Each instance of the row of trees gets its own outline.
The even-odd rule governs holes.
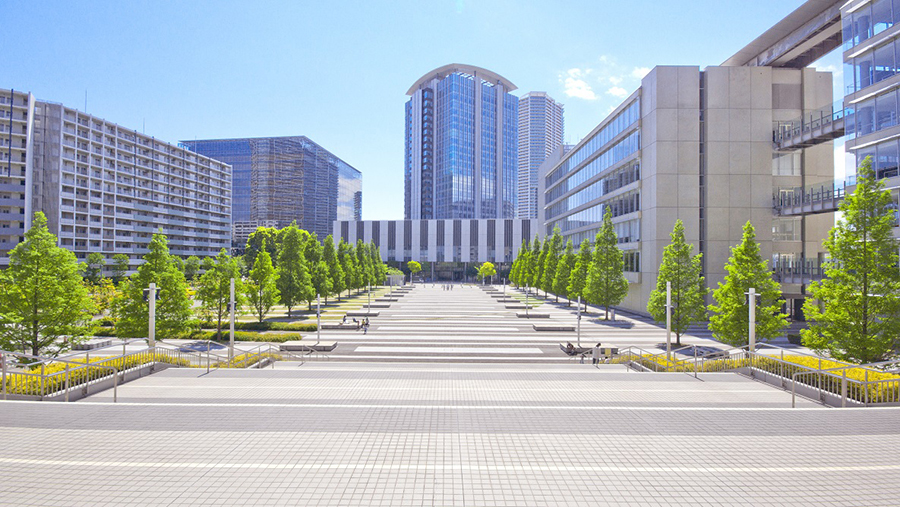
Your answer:
[[[198,266],[190,259],[186,262],[169,253],[166,236],[160,233],[153,235],[143,262],[130,277],[122,276],[116,289],[108,279],[100,277],[103,259],[89,258],[89,263],[80,263],[71,251],[57,246],[57,238],[48,230],[46,217],[38,211],[24,239],[10,254],[10,267],[0,273],[0,348],[26,350],[35,355],[57,355],[91,332],[93,316],[109,307],[119,336],[145,336],[148,328],[149,311],[144,291],[154,282],[157,288],[156,329],[160,336],[179,335],[197,326],[187,280],[203,270],[196,283],[201,315],[207,320],[215,320],[218,332],[229,313],[232,278],[235,282],[236,310],[248,305],[261,322],[274,305],[281,303],[291,311],[303,302],[310,304],[320,295],[326,298],[384,282],[387,269],[374,245],[360,242],[353,246],[341,241],[336,248],[330,235],[323,242],[292,224],[271,237],[275,248],[262,241],[246,277],[242,276],[243,258],[230,256],[224,248],[215,258],[206,258]],[[108,289],[108,299],[102,303],[90,293],[98,287]]]
[[[605,307],[608,319],[609,308],[622,302],[627,294],[628,282],[624,274],[624,254],[618,247],[618,240],[612,222],[611,210],[607,207],[602,224],[593,244],[585,238],[576,254],[570,239],[563,250],[559,228],[555,228],[551,237],[542,243],[537,235],[530,246],[525,240],[510,270],[510,281],[518,286],[533,287],[555,295],[573,299],[580,297],[586,302]]]
[[[843,360],[864,363],[885,360],[900,352],[900,274],[897,242],[892,234],[898,218],[890,192],[871,170],[871,161],[868,157],[859,167],[856,191],[845,198],[840,207],[843,216],[823,243],[830,256],[824,267],[825,277],[821,282],[812,282],[803,309],[810,323],[809,328],[802,331],[803,344],[816,351]],[[705,305],[709,290],[702,275],[702,254],[692,255],[693,246],[686,242],[683,223],[678,219],[671,234],[671,242],[664,250],[656,285],[649,298],[647,311],[658,322],[666,322],[666,282],[671,285],[671,324],[677,343],[691,325],[706,321],[718,340],[737,346],[747,344],[749,339],[749,304],[756,304],[756,335],[761,341],[781,336],[788,324],[781,288],[760,251],[753,226],[749,222],[744,225],[742,241],[733,248],[727,264],[725,278],[712,293],[713,305]],[[623,273],[623,252],[619,250],[608,207],[601,227],[593,244],[585,240],[576,253],[570,240],[563,251],[558,229],[542,243],[537,239],[521,248],[510,273],[510,280],[517,285],[531,287],[571,299],[580,296],[587,302],[606,307],[620,303],[627,294],[628,286]],[[749,288],[755,288],[757,301],[749,301]]]

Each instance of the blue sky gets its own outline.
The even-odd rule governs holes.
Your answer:
[[[673,2],[660,0],[539,2],[491,0],[448,0],[331,2],[265,1],[56,1],[0,0],[4,28],[0,32],[0,87],[33,92],[39,98],[83,109],[87,91],[87,112],[160,138],[171,143],[181,139],[305,135],[364,173],[363,215],[365,219],[403,218],[403,113],[407,87],[432,69],[451,62],[474,64],[500,73],[519,87],[515,94],[544,90],[565,104],[566,142],[577,142],[639,85],[639,77],[654,65],[718,65],[803,2],[770,0]],[[840,72],[840,59],[834,54],[818,64]]]

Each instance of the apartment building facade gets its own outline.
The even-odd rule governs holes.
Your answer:
[[[518,113],[518,160],[517,205],[516,218],[536,218],[538,214],[538,168],[555,150],[563,144],[564,132],[564,106],[544,92],[530,92],[519,98]]]
[[[153,234],[160,231],[167,235],[171,253],[184,258],[194,255],[199,257],[214,256],[223,248],[230,248],[231,224],[231,166],[139,132],[60,104],[38,100],[31,94],[0,90],[0,107],[7,124],[0,132],[9,154],[0,188],[8,200],[0,200],[0,264],[8,263],[8,250],[21,240],[34,212],[41,211],[47,215],[49,230],[58,236],[60,246],[70,249],[83,261],[89,253],[99,252],[109,260],[115,254],[127,254],[132,269],[140,264]]]

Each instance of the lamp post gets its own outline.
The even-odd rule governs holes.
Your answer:
[[[756,317],[756,298],[761,294],[757,294],[755,288],[751,287],[747,293],[748,297],[749,315],[749,352],[755,352],[756,341],[755,337]]]
[[[580,332],[581,310],[581,297],[579,294],[578,299],[578,301],[577,306],[578,304],[577,313],[577,339],[578,347],[580,348],[581,347],[580,336]]]
[[[150,283],[148,296],[149,310],[149,324],[148,333],[149,345],[151,349],[155,349],[155,315],[156,311],[155,306],[157,291],[156,283]]]
[[[667,365],[671,360],[671,312],[672,308],[671,301],[671,282],[666,281],[666,339]]]
[[[317,339],[316,346],[318,346],[320,341],[320,332],[321,328],[320,313],[320,296],[317,292]]]
[[[230,283],[230,303],[229,307],[230,313],[230,328],[229,351],[229,361],[233,360],[234,356],[235,319],[235,282],[234,278],[231,278]]]
[[[528,286],[526,283],[525,290],[526,288],[526,294],[525,307],[526,319],[528,315],[529,304],[528,303],[529,295]]]

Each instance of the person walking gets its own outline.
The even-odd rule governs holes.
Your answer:
[[[592,351],[592,364],[597,365],[599,364],[601,356],[602,349],[601,348],[601,343],[598,342]]]

